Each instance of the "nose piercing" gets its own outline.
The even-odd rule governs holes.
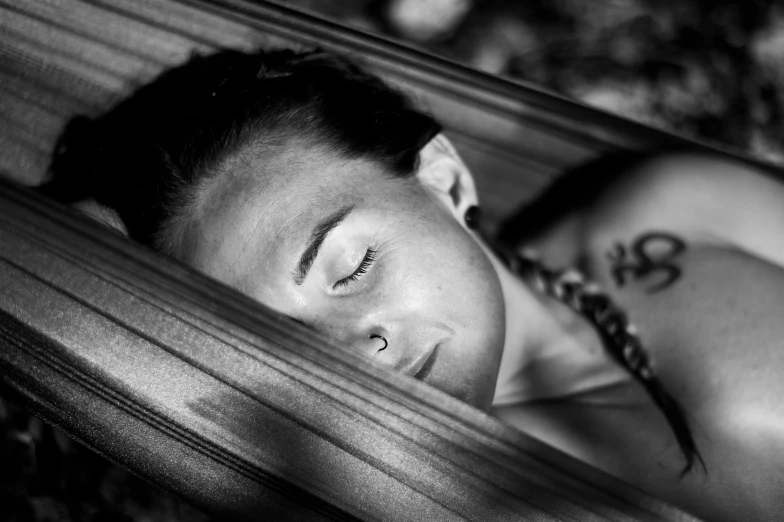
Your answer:
[[[384,347],[378,350],[379,352],[384,350],[387,348],[388,344],[388,342],[385,337],[375,334],[371,335],[370,336],[371,339],[375,339],[378,338],[383,340],[384,342]]]

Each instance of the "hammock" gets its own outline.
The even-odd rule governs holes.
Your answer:
[[[76,114],[97,115],[169,66],[218,48],[318,47],[355,56],[412,95],[439,118],[475,175],[492,231],[560,172],[612,151],[706,147],[595,110],[539,90],[491,77],[382,39],[371,37],[273,4],[240,0],[40,0],[7,0],[0,4],[0,315],[0,374],[5,391],[23,399],[38,415],[114,461],[224,520],[694,520],[690,516],[417,381],[381,370],[342,347],[313,336],[311,331],[202,275],[131,242],[103,226],[44,199],[20,185],[34,186],[45,178],[50,154],[65,123]]]

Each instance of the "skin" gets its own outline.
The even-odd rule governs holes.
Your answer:
[[[188,260],[191,264],[275,309],[309,325],[396,370],[417,377],[459,399],[484,409],[490,407],[507,332],[505,300],[496,262],[463,222],[462,215],[475,200],[471,179],[459,177],[464,168],[453,159],[449,145],[436,139],[422,156],[422,166],[414,177],[405,179],[391,175],[378,164],[363,159],[345,160],[316,149],[298,145],[288,146],[271,161],[261,163],[251,154],[232,162],[232,171],[206,190],[191,238],[196,247]],[[295,278],[297,264],[317,225],[327,217],[349,207],[353,210],[327,235],[305,278]],[[369,248],[373,252],[371,261],[366,258]]]
[[[784,294],[784,251],[767,237],[779,215],[784,189],[778,184],[726,164],[683,158],[647,166],[609,188],[590,208],[579,209],[531,241],[550,266],[582,265],[590,279],[598,281],[638,327],[659,376],[685,408],[709,473],[681,476],[684,462],[666,421],[637,383],[607,356],[592,326],[558,301],[532,290],[507,270],[462,221],[467,207],[478,203],[470,174],[444,138],[439,137],[421,151],[421,168],[408,180],[392,176],[375,162],[340,159],[320,150],[292,143],[264,163],[251,153],[233,159],[230,170],[204,189],[188,240],[192,247],[185,260],[205,272],[394,369],[420,379],[457,398],[496,415],[572,455],[710,520],[732,520],[751,512],[756,520],[776,519],[784,508],[780,501],[784,462],[767,456],[781,454],[784,412],[781,408],[780,318],[771,312]],[[320,221],[347,207],[353,211],[329,232],[306,277],[298,280],[296,265]],[[493,404],[496,382],[522,383],[517,404]],[[369,249],[375,252],[371,264],[364,263]],[[746,200],[758,203],[750,212]]]
[[[564,216],[529,243],[551,265],[583,264],[588,277],[599,283],[635,324],[661,381],[682,405],[707,471],[697,470],[681,477],[684,460],[665,421],[637,384],[628,382],[576,396],[509,406],[496,414],[568,453],[708,520],[781,520],[784,509],[784,432],[782,326],[780,311],[784,305],[783,183],[743,164],[694,155],[675,155],[656,158],[637,166],[605,189],[593,203]]]
[[[310,325],[384,365],[425,382],[473,406],[491,412],[498,383],[516,382],[516,391],[528,400],[568,395],[630,379],[627,373],[610,359],[592,326],[562,303],[534,291],[509,270],[465,223],[466,209],[478,204],[473,178],[447,139],[439,135],[421,150],[418,171],[406,178],[391,175],[376,163],[361,159],[345,160],[315,148],[290,143],[274,153],[265,150],[263,163],[251,149],[227,162],[228,169],[203,190],[185,243],[192,246],[179,257],[193,266],[277,310]],[[301,278],[296,268],[314,232],[324,219],[348,207],[353,211],[328,233],[306,277]],[[364,265],[369,248],[374,252],[371,264]]]

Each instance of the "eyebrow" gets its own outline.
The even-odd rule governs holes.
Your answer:
[[[301,256],[294,274],[294,282],[298,285],[302,284],[318,254],[321,247],[327,235],[347,217],[354,209],[354,205],[348,205],[328,216],[318,223],[312,231],[306,247]]]

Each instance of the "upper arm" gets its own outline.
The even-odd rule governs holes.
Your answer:
[[[634,169],[605,191],[588,212],[585,225],[587,246],[604,250],[612,243],[631,241],[642,234],[660,231],[676,235],[687,242],[738,249],[780,266],[784,266],[784,183],[774,177],[741,164],[711,157],[694,155],[670,155],[647,161]]]

